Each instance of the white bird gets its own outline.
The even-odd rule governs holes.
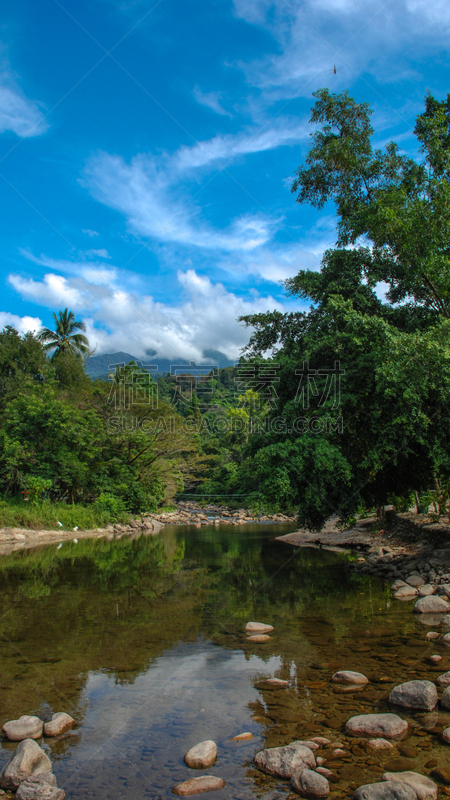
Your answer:
[[[78,531],[78,526],[75,526],[73,529],[73,531],[76,531],[74,532]]]
[[[61,522],[57,520],[57,524],[61,527],[63,527],[63,524]]]
[[[57,550],[61,549],[62,545],[62,542],[58,545]]]
[[[78,539],[76,538],[74,538],[73,541],[74,543],[78,543]]]

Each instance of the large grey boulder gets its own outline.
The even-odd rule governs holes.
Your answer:
[[[406,771],[404,772],[385,772],[382,777],[383,781],[398,781],[411,787],[416,793],[418,800],[437,800],[438,789],[435,783],[429,778],[413,771]]]
[[[21,783],[31,776],[43,772],[51,773],[52,769],[52,765],[50,760],[46,754],[33,739],[24,739],[18,746],[8,762],[3,768],[0,774],[0,786],[4,789],[17,789]]]
[[[16,794],[16,800],[64,800],[66,792],[56,786],[56,777],[51,773],[46,773],[42,772],[30,777],[21,784]]]
[[[450,604],[441,597],[434,595],[422,597],[414,604],[414,612],[424,614],[435,613],[446,613],[450,611]]]
[[[405,578],[407,584],[408,584],[412,587],[413,587],[417,588],[422,586],[426,583],[425,582],[421,576],[416,574],[412,574]]]
[[[414,790],[408,785],[399,781],[385,781],[387,782],[374,783],[361,786],[355,792],[353,796],[354,800],[417,800],[417,796]]]
[[[44,736],[51,737],[57,736],[69,730],[74,725],[75,721],[70,715],[64,712],[58,712],[52,715],[51,721],[45,723],[43,728]]]
[[[21,741],[25,739],[38,739],[42,737],[43,731],[43,722],[36,716],[23,715],[19,719],[6,722],[2,727],[3,732],[8,739],[12,741]]]
[[[358,715],[350,718],[346,724],[346,729],[348,733],[358,736],[382,737],[390,739],[397,737],[405,733],[408,728],[408,723],[397,715],[392,713],[382,713],[378,714]]]
[[[254,762],[258,769],[270,775],[275,775],[282,778],[290,778],[297,771],[301,769],[312,768],[316,766],[315,758],[313,753],[310,749],[299,742],[295,741],[289,745],[275,748],[269,748],[258,752],[254,758]]]
[[[192,747],[186,754],[184,758],[185,763],[190,767],[196,769],[200,769],[209,767],[216,761],[217,755],[217,744],[212,740],[206,740]]]
[[[434,709],[438,701],[438,697],[436,687],[431,681],[423,680],[412,680],[394,687],[389,696],[389,702],[400,707],[425,711],[430,711]]]
[[[307,769],[301,769],[293,774],[290,781],[292,787],[296,792],[305,797],[314,798],[324,798],[328,796],[330,792],[330,788],[328,780],[322,775],[314,771]]]

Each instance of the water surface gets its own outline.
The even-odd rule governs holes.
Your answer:
[[[411,611],[411,603],[391,602],[390,588],[376,579],[356,574],[350,556],[317,549],[297,549],[273,539],[293,526],[271,525],[167,527],[161,534],[109,541],[88,539],[11,554],[1,560],[0,677],[0,723],[27,713],[47,718],[63,709],[75,717],[77,726],[66,738],[45,740],[59,783],[71,798],[169,798],[176,782],[202,773],[187,768],[182,759],[188,749],[203,739],[215,739],[220,753],[216,764],[208,772],[223,777],[228,784],[213,798],[285,797],[287,784],[261,775],[251,765],[256,750],[319,734],[343,742],[344,723],[352,714],[388,710],[386,699],[394,684],[415,677],[433,677],[449,668],[447,653],[425,640],[426,629]],[[354,786],[378,779],[392,754],[374,757],[357,742],[349,743],[355,752],[331,764],[341,779],[332,786],[334,797],[348,796]],[[448,752],[428,730],[437,723],[424,715],[410,718],[414,726],[407,743],[417,749],[413,767],[427,773],[425,766],[433,755],[441,762]],[[363,671],[372,681],[362,693],[338,694],[328,681],[333,672],[344,668]],[[276,628],[271,640],[263,645],[248,642],[243,629],[248,620],[266,621]],[[274,676],[290,680],[289,689],[273,690],[263,680]],[[426,659],[434,651],[445,655],[439,667],[431,668]],[[229,739],[242,731],[252,731],[254,740],[238,743]],[[3,741],[0,757],[4,763],[16,745]]]

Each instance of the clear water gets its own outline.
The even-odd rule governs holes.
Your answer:
[[[66,711],[76,719],[76,727],[62,739],[45,739],[58,781],[71,798],[169,798],[175,783],[203,773],[187,768],[182,759],[187,750],[200,741],[213,738],[218,746],[218,760],[207,772],[225,778],[227,786],[215,794],[221,798],[283,797],[289,784],[259,774],[251,765],[256,750],[322,734],[350,748],[347,758],[330,761],[340,780],[332,785],[332,797],[346,797],[356,785],[379,779],[389,760],[403,752],[372,755],[359,741],[345,739],[344,723],[352,714],[388,710],[386,699],[393,684],[415,677],[432,678],[450,668],[446,649],[425,639],[426,631],[408,603],[392,602],[390,588],[375,579],[357,575],[348,555],[313,549],[297,549],[273,539],[293,528],[288,525],[247,525],[238,527],[171,527],[158,535],[116,540],[85,540],[13,553],[0,562],[0,723],[27,713],[49,718],[55,711]],[[427,775],[431,757],[444,767],[450,751],[434,734],[450,722],[450,714],[411,716],[411,734],[405,743],[415,748],[412,767]],[[352,694],[337,693],[328,680],[334,671],[345,668],[364,672],[372,681],[364,691]],[[249,643],[243,629],[248,620],[266,621],[276,627],[269,643]],[[263,679],[274,676],[291,680],[289,689],[271,689]],[[0,767],[16,746],[3,740]],[[229,739],[246,730],[255,734],[251,741],[234,742]],[[444,655],[439,667],[432,667],[426,659],[434,651]]]

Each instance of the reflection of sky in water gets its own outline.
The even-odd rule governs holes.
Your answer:
[[[256,655],[246,659],[242,651],[225,650],[201,639],[197,643],[181,644],[157,659],[145,674],[137,677],[133,685],[117,685],[114,679],[103,674],[90,674],[82,697],[88,704],[80,745],[71,752],[70,763],[65,765],[64,786],[72,796],[95,794],[94,787],[103,776],[114,785],[119,784],[121,797],[128,794],[129,784],[147,794],[157,788],[167,794],[176,782],[202,773],[188,768],[183,763],[183,756],[190,747],[205,739],[214,739],[218,745],[219,755],[216,765],[207,771],[227,779],[226,795],[233,787],[242,789],[246,768],[242,763],[261,747],[260,725],[252,719],[248,703],[258,699],[259,693],[251,684],[256,677],[272,676],[281,665],[280,657],[272,657],[266,662]],[[230,737],[249,729],[256,735],[250,742],[230,742]]]

